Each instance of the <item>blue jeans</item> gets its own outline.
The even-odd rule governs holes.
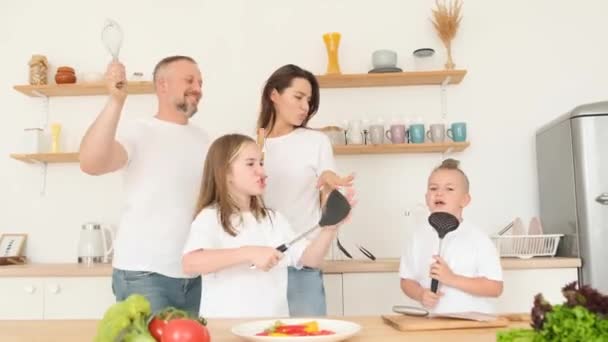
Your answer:
[[[317,316],[326,316],[326,300],[324,287],[322,273],[319,269],[304,268],[299,270],[290,266],[288,269],[288,300],[290,317]]]
[[[157,273],[145,271],[126,271],[118,269],[113,269],[112,280],[112,289],[117,301],[122,301],[132,294],[137,293],[142,295],[148,299],[151,305],[152,312],[157,312],[166,307],[171,306],[184,310],[198,317],[201,297],[201,277],[191,278],[172,278]]]

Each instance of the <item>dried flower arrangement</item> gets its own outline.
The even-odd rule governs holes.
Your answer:
[[[440,38],[447,50],[448,59],[444,67],[449,70],[454,69],[455,65],[452,60],[451,47],[451,43],[457,32],[462,18],[461,14],[462,2],[459,0],[450,1],[447,5],[445,0],[442,1],[436,0],[436,7],[438,8],[432,10],[433,16],[433,24]]]

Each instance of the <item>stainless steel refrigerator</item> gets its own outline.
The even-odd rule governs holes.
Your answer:
[[[557,233],[564,234],[557,251],[558,256],[580,257],[582,261],[582,268],[579,272],[579,282],[590,285],[604,293],[608,293],[608,101],[581,105],[539,129],[536,134],[536,148],[539,185],[540,217],[545,233]]]

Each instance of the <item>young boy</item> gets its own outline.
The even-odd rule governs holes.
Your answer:
[[[419,302],[433,313],[478,312],[494,314],[494,308],[488,297],[498,297],[503,291],[502,272],[499,258],[495,247],[487,235],[462,217],[463,210],[470,202],[468,178],[460,168],[458,160],[448,159],[434,169],[429,177],[425,199],[430,212],[446,212],[455,216],[460,222],[459,227],[445,236],[442,245],[441,256],[437,255],[439,244],[438,233],[428,224],[415,230],[412,237],[407,241],[400,265],[401,288],[407,296]],[[432,278],[439,280],[439,287],[437,293],[433,293],[430,288]]]

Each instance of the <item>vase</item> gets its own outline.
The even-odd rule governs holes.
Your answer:
[[[338,50],[341,36],[340,33],[334,32],[330,33],[323,34],[323,39],[325,44],[328,56],[328,62],[326,74],[340,74],[340,67],[338,61]]]

